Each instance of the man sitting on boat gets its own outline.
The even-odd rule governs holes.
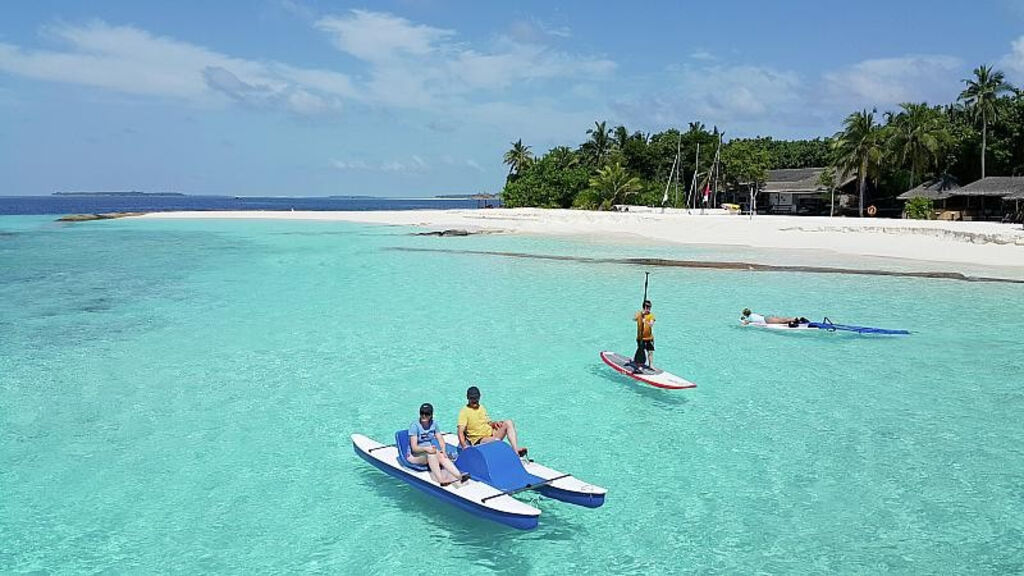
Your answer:
[[[759,314],[753,313],[749,308],[745,308],[742,312],[741,319],[741,323],[745,325],[752,324],[785,324],[791,327],[796,327],[802,324],[807,324],[811,321],[803,317],[794,317],[766,316]]]
[[[407,456],[407,460],[414,464],[427,465],[432,478],[442,486],[447,486],[455,482],[466,482],[470,475],[461,473],[448,456],[443,436],[438,430],[433,418],[433,408],[431,404],[425,403],[421,405],[419,418],[410,425],[409,432],[411,453]]]
[[[512,420],[504,420],[496,422],[490,421],[487,411],[480,403],[481,394],[477,386],[472,386],[467,389],[467,405],[460,410],[458,418],[458,435],[461,448],[475,445],[507,439],[517,454],[524,457],[527,453],[527,448],[518,446],[516,429]]]

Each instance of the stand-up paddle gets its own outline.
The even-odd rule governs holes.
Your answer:
[[[645,272],[644,293],[637,329],[637,350],[632,360],[623,355],[608,351],[604,351],[600,353],[603,362],[618,372],[640,382],[656,387],[666,389],[679,389],[696,388],[695,384],[680,377],[664,371],[652,368],[647,365],[647,353],[644,345],[643,318],[644,311],[643,306],[647,301],[649,278],[649,272]]]
[[[647,364],[647,357],[642,342],[642,334],[638,326],[637,343],[637,348],[633,358],[633,364],[638,368],[646,364]],[[641,304],[641,311],[643,307],[647,300],[649,277],[649,272],[645,272],[645,277],[643,298]]]

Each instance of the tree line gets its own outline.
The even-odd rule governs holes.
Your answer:
[[[875,199],[891,198],[926,181],[947,178],[965,184],[987,175],[1016,175],[1024,173],[1024,92],[1007,82],[1003,73],[983,64],[973,71],[956,102],[943,105],[907,102],[892,111],[860,110],[844,118],[843,129],[830,137],[801,140],[777,140],[767,137],[724,140],[722,131],[716,126],[709,129],[700,122],[690,122],[687,131],[672,129],[657,133],[631,132],[624,126],[608,127],[606,122],[596,122],[586,133],[587,139],[577,147],[558,146],[537,157],[521,139],[513,142],[503,159],[509,170],[501,196],[503,204],[510,207],[531,206],[563,208],[607,209],[618,203],[661,205],[671,174],[675,173],[680,186],[690,190],[694,181],[700,188],[717,185],[719,190],[758,186],[766,180],[768,169],[830,167],[823,180],[842,174],[856,175],[860,199],[859,210],[863,216],[864,199],[869,190]],[[675,193],[674,184],[669,189],[668,206],[683,206],[686,195]]]

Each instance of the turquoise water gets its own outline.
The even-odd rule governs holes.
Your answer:
[[[0,217],[0,573],[269,573],[448,574],[685,573],[1021,573],[1024,569],[1024,330],[1021,286],[936,280],[674,269],[653,269],[650,292],[658,318],[656,363],[700,384],[696,390],[669,392],[639,387],[611,373],[596,356],[602,348],[632,352],[632,312],[642,294],[642,267],[389,250],[402,247],[658,256],[655,247],[607,247],[576,241],[500,236],[457,238],[411,237],[406,229],[323,222],[111,221],[58,226],[45,217]],[[594,511],[526,495],[543,513],[538,531],[522,533],[470,517],[379,472],[353,454],[348,436],[356,431],[383,440],[411,421],[420,402],[430,401],[450,429],[468,384],[478,384],[492,416],[514,418],[536,459],[610,489],[606,506]],[[767,334],[734,325],[741,307],[916,331],[902,339]],[[663,255],[687,256],[678,246]]]

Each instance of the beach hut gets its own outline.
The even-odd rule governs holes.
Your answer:
[[[955,178],[945,176],[940,178],[924,182],[920,185],[899,195],[897,199],[905,201],[917,198],[925,198],[935,203],[940,203],[941,208],[938,215],[938,219],[957,220],[961,218],[961,212],[947,208],[947,201],[951,198],[955,197],[960,187]]]
[[[1012,211],[1016,200],[1024,196],[1024,177],[987,177],[976,181],[957,190],[954,196],[964,198],[964,219],[981,220],[1003,220]]]
[[[780,214],[827,214],[829,211],[825,196],[831,192],[830,188],[821,184],[821,176],[826,168],[820,167],[812,168],[786,169],[769,170],[767,180],[761,192],[766,194],[771,213]],[[856,175],[844,174],[837,179],[835,192],[840,195],[848,193],[855,193],[855,190],[847,190],[851,185],[856,183]]]
[[[1024,205],[1024,190],[1019,190],[1004,197],[1004,201],[1008,203],[1012,203],[1012,213],[1008,213],[1004,218],[1005,221],[1024,224],[1024,209],[1022,209],[1022,205]]]

